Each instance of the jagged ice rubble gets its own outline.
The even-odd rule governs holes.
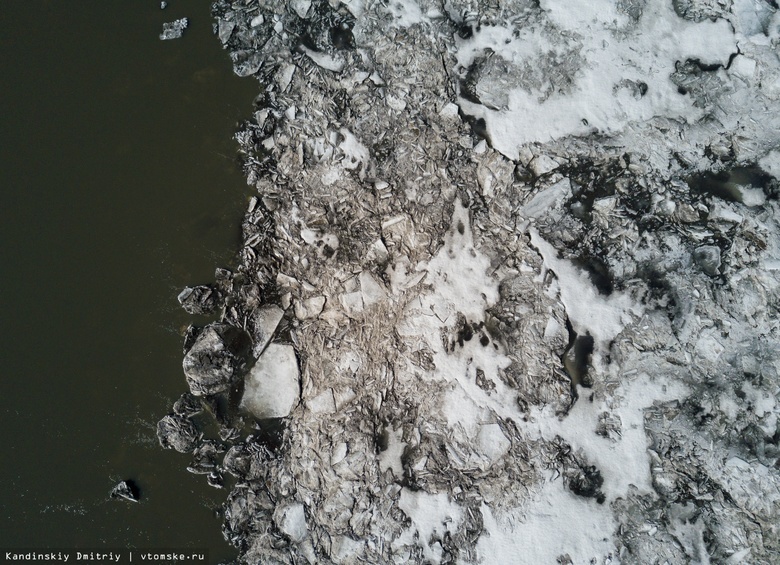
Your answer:
[[[248,183],[256,189],[245,214],[238,269],[218,269],[214,282],[186,289],[178,297],[187,311],[216,318],[204,327],[191,326],[185,339],[184,371],[189,389],[158,426],[161,444],[194,455],[189,469],[228,491],[222,529],[245,563],[390,564],[777,563],[780,555],[779,315],[780,15],[775,0],[290,0],[218,0],[212,6],[215,34],[230,55],[236,74],[258,80],[258,98],[237,135]]]

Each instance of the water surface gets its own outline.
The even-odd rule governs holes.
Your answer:
[[[220,535],[221,518],[215,513],[226,494],[206,486],[205,478],[184,472],[190,457],[158,448],[153,426],[186,387],[181,369],[181,328],[189,321],[174,299],[183,285],[213,280],[214,267],[232,265],[239,238],[239,223],[248,192],[235,157],[236,147],[231,138],[238,120],[249,114],[256,84],[232,75],[229,59],[212,33],[208,1],[171,1],[164,11],[156,1],[5,1],[0,26],[0,78],[3,113],[0,119],[0,235],[1,369],[0,436],[4,459],[0,472],[0,547],[147,547],[208,546],[215,561],[235,554]],[[143,502],[135,505],[106,499],[112,485],[122,478],[135,478],[143,492]],[[164,21],[189,16],[191,25],[182,39],[164,42],[157,39]]]

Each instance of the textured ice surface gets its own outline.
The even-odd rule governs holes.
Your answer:
[[[780,242],[778,220],[780,20],[772,3],[741,0],[479,2],[416,0],[276,3],[262,0],[249,6],[216,2],[217,29],[240,75],[254,75],[262,85],[254,117],[237,133],[249,182],[258,193],[244,223],[241,262],[222,318],[251,333],[259,359],[247,383],[243,406],[258,415],[285,416],[282,444],[271,454],[258,434],[233,440],[249,460],[226,505],[225,533],[249,563],[772,563],[779,551],[780,479],[778,472]]]

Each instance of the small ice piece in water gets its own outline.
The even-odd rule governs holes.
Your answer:
[[[182,36],[183,32],[188,26],[188,18],[182,18],[171,22],[163,24],[163,31],[160,35],[160,40],[167,40],[180,38]]]
[[[116,485],[112,490],[110,494],[111,498],[125,500],[131,502],[138,502],[140,498],[140,492],[138,487],[133,480],[123,480]]]
[[[241,406],[259,419],[287,417],[299,400],[300,393],[299,374],[298,365],[293,346],[272,343],[267,346],[265,351],[245,379],[245,390],[241,402]]]
[[[167,6],[167,2],[165,1],[161,1],[160,4],[160,9],[165,9]]]

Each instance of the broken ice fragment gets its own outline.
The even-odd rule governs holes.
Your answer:
[[[163,24],[163,31],[159,36],[161,40],[167,40],[179,38],[182,36],[183,32],[188,26],[188,18],[182,18],[171,22]]]
[[[696,264],[707,274],[714,277],[718,275],[721,264],[721,252],[719,247],[711,245],[706,245],[698,248],[693,252],[693,258]]]
[[[278,506],[274,514],[274,521],[279,530],[290,538],[293,542],[298,543],[302,542],[308,535],[308,528],[306,522],[304,505],[300,503]]]
[[[344,59],[340,56],[335,56],[322,52],[312,50],[302,46],[302,51],[316,64],[322,68],[334,72],[340,72],[344,67],[346,63]]]
[[[290,6],[301,19],[305,19],[310,8],[312,3],[311,0],[290,0]]]
[[[296,302],[294,310],[297,319],[302,320],[313,318],[316,318],[323,310],[326,300],[325,296],[316,296],[305,300]]]
[[[526,204],[521,209],[521,214],[527,218],[539,218],[551,211],[556,210],[561,208],[564,202],[568,199],[571,194],[571,184],[570,179],[566,178],[539,192]]]
[[[532,160],[529,166],[530,168],[537,177],[547,174],[558,168],[559,164],[547,155],[539,155]]]
[[[346,293],[340,296],[340,301],[347,315],[351,317],[355,317],[358,314],[363,311],[364,306],[362,293],[358,291],[356,292]]]
[[[229,39],[235,27],[235,22],[220,19],[218,27],[218,36],[222,44],[225,45]]]
[[[134,481],[130,480],[123,480],[113,488],[110,494],[111,498],[120,499],[132,502],[138,502],[140,498],[140,493],[138,487]]]
[[[179,302],[187,313],[195,315],[200,314],[208,314],[214,311],[222,298],[218,290],[209,285],[199,285],[194,287],[185,287],[177,298]]]
[[[359,278],[362,295],[363,304],[365,307],[369,307],[381,301],[387,297],[387,293],[385,289],[375,278],[369,271],[364,270],[360,273]]]
[[[273,305],[261,307],[254,315],[255,321],[255,329],[253,353],[255,357],[259,357],[268,344],[284,314],[283,310],[277,306]]]
[[[245,388],[241,403],[241,407],[259,419],[287,417],[299,400],[300,395],[299,372],[297,360],[293,346],[271,343],[267,348],[245,379]]]
[[[187,418],[178,415],[170,414],[161,419],[158,423],[157,428],[157,434],[158,440],[161,446],[166,449],[173,449],[181,453],[185,453],[193,451],[197,444],[199,437],[198,432],[192,421]]]
[[[244,331],[228,324],[220,323],[214,323],[206,327],[195,339],[194,343],[185,356],[183,362],[184,373],[192,393],[197,396],[210,395],[228,390],[240,375],[242,369],[249,354],[250,338]]]
[[[315,397],[306,401],[306,407],[314,413],[321,414],[332,413],[336,411],[336,406],[332,388],[328,388]]]

